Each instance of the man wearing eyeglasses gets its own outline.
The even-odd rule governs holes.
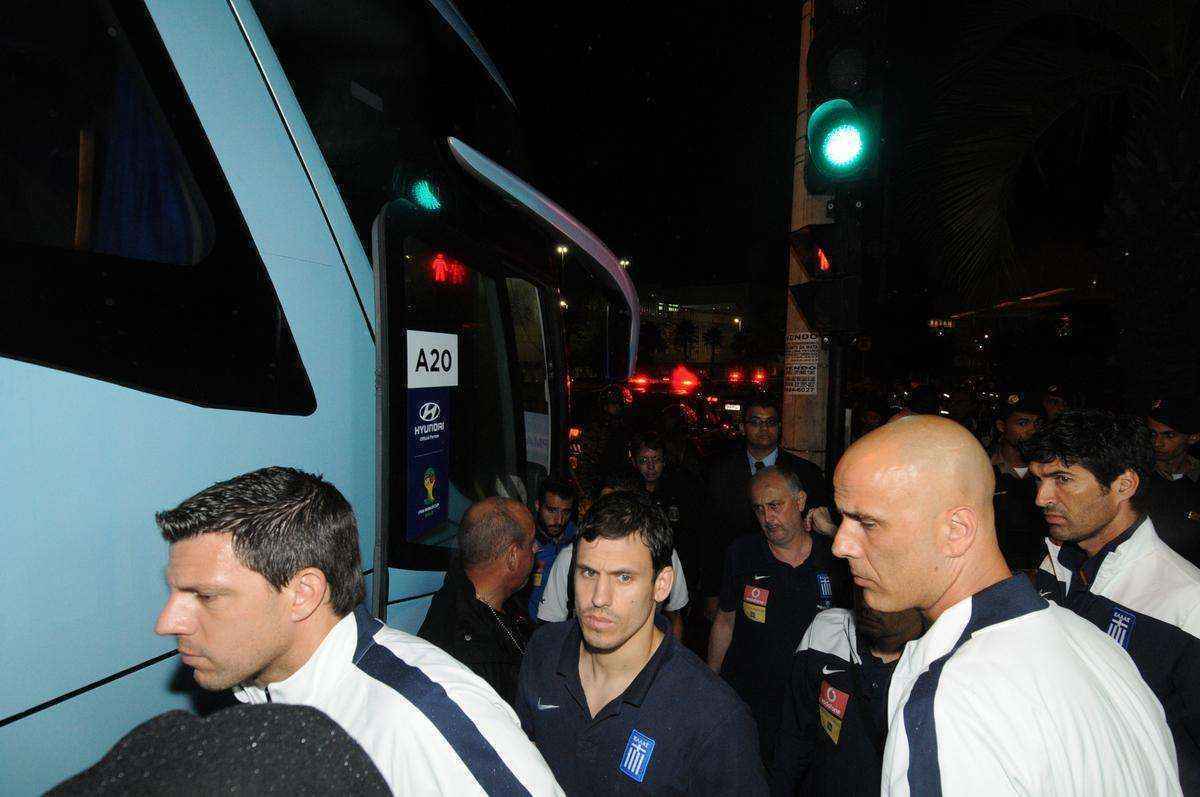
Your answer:
[[[774,467],[794,473],[800,481],[806,496],[805,520],[807,529],[831,537],[837,529],[830,517],[830,502],[824,472],[814,463],[786,452],[780,447],[781,415],[778,404],[767,396],[749,399],[743,410],[743,428],[745,444],[714,462],[708,473],[708,499],[701,541],[702,557],[701,592],[704,596],[706,614],[711,619],[715,617],[725,555],[730,542],[743,534],[757,531],[759,527],[750,502],[748,488],[752,475],[765,468]]]

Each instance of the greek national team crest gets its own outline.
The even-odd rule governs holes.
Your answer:
[[[833,608],[833,597],[831,580],[828,574],[824,572],[818,572],[816,575],[819,591],[818,608],[823,609]]]
[[[647,736],[635,729],[631,733],[619,766],[620,771],[639,783],[643,782],[656,743],[654,739]]]
[[[1114,607],[1107,631],[1108,635],[1124,648],[1128,650],[1131,635],[1136,622],[1136,614],[1119,607]]]

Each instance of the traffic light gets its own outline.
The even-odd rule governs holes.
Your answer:
[[[809,116],[807,131],[808,158],[805,167],[805,183],[811,195],[834,194],[847,186],[874,176],[880,141],[883,73],[886,61],[884,43],[886,0],[814,0],[811,20],[813,33],[806,61]]]
[[[877,140],[874,128],[866,117],[847,99],[837,98],[822,103],[810,113],[807,129],[810,162],[821,176],[832,182],[842,182],[861,177],[872,163]]]
[[[820,334],[848,333],[857,331],[860,276],[847,268],[844,257],[844,225],[810,225],[792,234],[791,248],[807,274],[808,281],[790,287],[790,292],[799,310],[812,330]]]

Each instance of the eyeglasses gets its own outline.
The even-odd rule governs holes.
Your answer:
[[[749,418],[744,421],[746,425],[758,428],[765,427],[769,428],[779,425],[779,419],[774,417],[770,418],[755,418]]]

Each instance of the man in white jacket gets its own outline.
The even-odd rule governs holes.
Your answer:
[[[847,560],[868,605],[881,612],[917,607],[932,625],[921,639],[907,644],[888,691],[888,733],[882,769],[882,794],[1179,795],[1180,791],[1174,747],[1161,707],[1131,661],[1112,639],[1083,619],[1039,596],[1025,575],[1012,576],[997,546],[992,507],[994,476],[985,452],[966,428],[936,416],[912,416],[889,423],[855,443],[839,462],[834,481],[836,503],[843,516],[832,551]]]
[[[1161,540],[1151,519],[1139,509],[1155,461],[1151,437],[1141,418],[1091,410],[1068,410],[1058,416],[1023,445],[1034,477],[1038,480],[1036,502],[1047,518],[1051,537],[1036,582],[1040,593],[1097,625],[1127,651],[1164,708],[1175,743],[1184,794],[1200,795],[1200,571]]]
[[[562,794],[542,756],[524,734],[512,709],[477,675],[430,643],[383,625],[360,605],[364,595],[357,528],[351,506],[336,488],[319,477],[289,468],[271,467],[213,485],[156,518],[171,551],[167,574],[170,595],[155,628],[159,634],[176,636],[183,664],[194,669],[196,682],[209,691],[232,688],[241,702],[300,704],[320,709],[341,725],[365,749],[395,794]]]

